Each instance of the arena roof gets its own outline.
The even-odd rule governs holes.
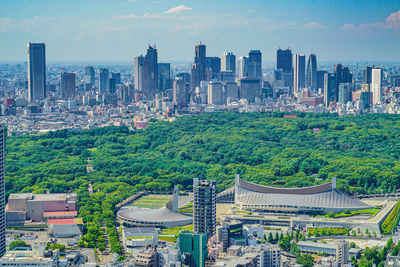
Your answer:
[[[236,177],[235,182],[235,203],[250,207],[261,208],[268,207],[283,207],[301,209],[339,210],[347,209],[352,210],[365,209],[371,207],[357,199],[351,197],[336,189],[336,181],[315,186],[299,188],[279,188],[260,185],[242,180]]]

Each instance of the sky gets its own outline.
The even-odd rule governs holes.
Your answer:
[[[247,55],[250,49],[260,49],[263,54],[263,61],[276,61],[276,48],[291,48],[293,52],[306,54],[315,53],[319,61],[400,61],[400,0],[394,0],[274,0],[120,0],[0,0],[0,61],[26,61],[26,42],[46,42],[46,61],[132,61],[135,56],[146,53],[147,45],[157,45],[159,62],[193,60],[194,45],[201,41],[207,45],[207,56],[221,56],[225,51],[233,52],[238,57]]]

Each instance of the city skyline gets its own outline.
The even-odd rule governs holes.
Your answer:
[[[130,61],[148,44],[157,44],[160,61],[189,61],[193,56],[193,44],[203,41],[207,46],[209,56],[220,56],[223,52],[232,51],[238,58],[246,54],[251,49],[259,49],[263,54],[263,61],[275,61],[275,49],[290,47],[294,53],[317,54],[320,62],[336,60],[341,61],[400,61],[396,46],[400,40],[400,1],[336,1],[332,3],[325,3],[308,0],[300,3],[291,1],[285,5],[271,1],[253,1],[249,3],[234,3],[227,5],[227,1],[200,3],[193,1],[163,1],[151,2],[140,0],[119,0],[111,1],[103,0],[85,2],[71,1],[65,3],[46,1],[1,1],[0,7],[0,35],[3,41],[0,48],[8,52],[0,56],[0,61],[24,61],[24,49],[27,42],[45,42],[47,47],[47,57],[49,61]],[[69,9],[65,7],[75,5],[75,9]]]

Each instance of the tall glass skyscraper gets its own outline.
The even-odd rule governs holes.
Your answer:
[[[317,62],[316,55],[314,54],[310,54],[307,66],[307,87],[313,91],[316,92],[317,90]]]
[[[45,48],[45,43],[27,43],[28,57],[28,101],[31,102],[37,100],[43,100],[46,96],[46,71]]]
[[[158,90],[158,55],[157,50],[155,46],[149,46],[147,50],[147,53],[144,59],[143,68],[143,77],[142,75],[143,80],[142,89],[143,99],[151,101],[155,99],[155,96]]]
[[[61,91],[62,99],[66,100],[73,99],[74,99],[75,95],[75,73],[71,73],[63,72],[61,75]]]
[[[294,71],[293,90],[295,95],[297,94],[300,89],[304,89],[305,87],[305,55],[303,54],[296,54],[295,60]]]
[[[262,77],[262,55],[260,51],[261,50],[251,50],[249,53],[249,58],[248,56],[249,62],[248,69],[249,77],[259,79],[261,85]]]
[[[92,86],[93,88],[95,85],[95,71],[93,66],[86,66],[85,69],[85,83],[90,83]]]
[[[158,80],[159,91],[161,92],[165,92],[166,90],[171,88],[171,74],[170,63],[158,63],[158,76],[159,82]]]
[[[108,92],[107,91],[109,86],[109,70],[105,68],[101,68],[99,72],[99,92],[100,94],[104,94]]]
[[[224,52],[222,57],[221,64],[221,71],[232,71],[232,73],[235,73],[236,69],[236,56],[231,52]]]
[[[291,50],[289,48],[285,50],[283,50],[279,48],[277,51],[277,69],[281,69],[285,72],[292,72],[293,65],[292,54]]]
[[[5,211],[5,168],[4,164],[5,160],[5,148],[6,144],[7,130],[5,125],[0,125],[0,257],[3,256],[6,251],[6,243],[5,232],[6,228]]]

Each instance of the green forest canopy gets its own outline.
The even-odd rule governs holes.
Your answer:
[[[359,193],[392,192],[400,188],[400,117],[396,115],[376,114],[340,117],[334,114],[296,113],[299,118],[283,118],[283,113],[275,112],[246,113],[220,112],[181,117],[173,122],[159,122],[150,124],[145,130],[130,130],[126,127],[110,127],[79,131],[64,130],[33,136],[9,137],[7,141],[6,170],[6,194],[16,192],[53,193],[74,191],[78,193],[80,214],[86,222],[97,224],[104,220],[111,227],[114,216],[113,206],[128,196],[142,189],[159,190],[171,190],[174,184],[190,191],[194,177],[216,180],[219,192],[234,184],[234,173],[239,173],[243,179],[262,184],[284,187],[302,187],[330,181],[332,177],[338,177],[338,187],[351,194]],[[91,159],[95,172],[86,173],[87,158]],[[95,194],[88,196],[88,179],[93,183]]]

